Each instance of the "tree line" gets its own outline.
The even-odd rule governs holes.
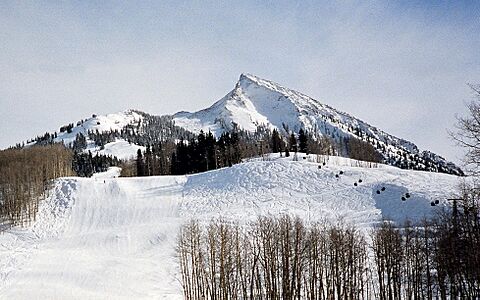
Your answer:
[[[25,225],[35,220],[38,205],[40,200],[46,197],[54,179],[67,176],[73,176],[90,177],[93,173],[105,171],[112,166],[119,165],[120,161],[114,157],[98,154],[94,155],[90,152],[86,153],[66,147],[61,143],[52,143],[54,144],[39,145],[17,148],[12,148],[0,151],[0,223],[4,226]]]
[[[139,149],[135,161],[126,162],[122,166],[122,176],[182,175],[207,171],[230,166],[239,163],[244,159],[266,155],[270,153],[279,153],[289,158],[290,153],[303,152],[308,154],[331,155],[339,154],[340,148],[344,147],[349,154],[356,159],[372,162],[382,162],[381,157],[370,144],[352,138],[343,145],[339,145],[327,137],[315,137],[301,128],[297,134],[291,133],[287,139],[281,136],[275,128],[272,132],[267,128],[259,128],[254,134],[235,127],[232,132],[224,132],[217,140],[211,132],[206,133],[202,131],[188,140],[182,138],[177,141],[168,140],[151,145],[147,144],[145,151]]]
[[[480,295],[480,255],[477,250],[480,246],[480,216],[478,197],[473,198],[468,194],[449,211],[436,218],[424,221],[415,225],[407,221],[403,226],[396,226],[390,222],[383,222],[366,235],[352,226],[330,224],[325,222],[307,223],[300,219],[287,216],[273,217],[259,217],[257,221],[245,225],[233,224],[217,218],[205,225],[193,220],[183,226],[180,231],[177,243],[177,252],[183,290],[185,299],[386,299],[478,299]]]
[[[73,154],[71,150],[60,144],[52,144],[54,145],[26,147],[21,149],[9,149],[0,151],[0,222],[3,226],[24,225],[34,220],[37,212],[39,201],[45,197],[49,188],[51,187],[53,179],[64,176],[73,176],[72,163]]]
[[[262,217],[245,227],[220,220],[212,220],[206,227],[195,221],[186,224],[180,231],[177,246],[177,251],[181,274],[183,290],[185,299],[332,299],[337,298],[350,299],[369,298],[367,259],[367,251],[364,237],[352,227],[342,226],[329,226],[325,223],[317,223],[307,226],[300,218],[282,217]]]
[[[480,295],[480,255],[478,251],[480,244],[480,215],[478,194],[469,189],[462,198],[454,201],[451,211],[431,220],[425,220],[416,226],[407,222],[403,227],[396,227],[389,223],[385,223],[374,232],[373,239],[373,245],[374,259],[378,281],[378,299],[478,299]]]
[[[120,166],[121,162],[117,157],[108,155],[104,155],[97,153],[94,156],[89,150],[87,153],[74,151],[72,159],[72,169],[77,176],[84,177],[91,177],[94,173],[103,172],[107,171],[109,167],[116,166]]]

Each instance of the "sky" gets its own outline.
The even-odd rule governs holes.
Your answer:
[[[250,73],[299,91],[335,108],[349,113],[389,133],[416,143],[420,149],[428,149],[456,162],[461,160],[462,152],[448,136],[447,130],[455,125],[455,115],[466,114],[465,104],[475,99],[466,83],[480,83],[480,2],[456,1],[378,1],[272,1],[132,1],[128,2],[114,1],[0,1],[0,148],[6,147],[95,114],[106,114],[132,108],[160,115],[184,110],[193,111],[208,107],[233,89],[241,73]]]

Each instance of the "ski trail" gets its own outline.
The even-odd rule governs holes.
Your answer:
[[[460,179],[454,176],[402,170],[384,166],[372,169],[349,166],[352,162],[332,158],[324,168],[319,169],[318,164],[307,160],[273,159],[269,161],[254,160],[226,168],[194,175],[129,178],[117,178],[119,169],[114,169],[90,178],[64,178],[57,180],[47,199],[41,202],[37,220],[27,228],[12,228],[0,235],[0,299],[183,299],[175,255],[175,244],[179,227],[192,218],[205,222],[219,217],[232,222],[247,223],[253,221],[260,215],[272,215],[287,214],[300,217],[310,222],[323,221],[353,223],[365,232],[384,217],[401,223],[406,218],[417,220],[426,215],[430,215],[448,204],[443,202],[437,207],[430,207],[430,200],[441,196],[448,197],[455,189]],[[407,191],[413,196],[407,201],[401,201],[400,196]],[[378,195],[375,190],[386,186],[386,191]],[[355,187],[353,183],[362,178],[362,183]],[[344,174],[336,179],[341,170]]]

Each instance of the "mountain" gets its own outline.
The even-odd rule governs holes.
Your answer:
[[[182,112],[171,116],[156,116],[133,110],[102,116],[93,115],[89,118],[62,126],[58,132],[37,137],[25,146],[61,142],[82,150],[131,158],[140,148],[157,143],[179,150],[179,139],[190,140],[195,132],[211,130],[218,136],[226,131],[238,128],[252,132],[262,128],[277,129],[284,135],[305,128],[315,140],[325,136],[340,144],[354,138],[371,144],[390,165],[364,162],[343,157],[300,153],[286,157],[277,153],[246,159],[238,164],[195,174],[136,177],[119,177],[120,168],[114,167],[86,178],[68,177],[55,179],[46,193],[46,199],[34,199],[39,211],[22,227],[0,227],[0,299],[60,298],[66,299],[183,299],[182,282],[176,249],[181,226],[194,219],[205,225],[214,218],[221,218],[227,224],[247,225],[261,216],[298,216],[310,224],[314,222],[353,225],[368,238],[381,220],[391,220],[401,225],[407,219],[415,223],[449,209],[451,205],[447,199],[456,197],[457,187],[464,179],[454,175],[401,169],[396,167],[423,167],[427,170],[461,175],[461,169],[430,152],[420,152],[414,144],[390,135],[345,113],[336,110],[304,95],[251,75],[242,75],[234,90],[209,108],[195,113]],[[375,272],[373,259],[368,268]],[[173,151],[164,157],[173,160]]]
[[[339,111],[308,96],[270,81],[248,74],[242,74],[232,91],[208,108],[195,112],[179,112],[171,116],[154,116],[143,112],[132,110],[104,116],[93,116],[85,120],[63,126],[58,134],[47,134],[32,141],[38,143],[53,141],[64,141],[66,145],[71,145],[79,132],[87,137],[87,146],[85,150],[94,153],[109,154],[125,159],[134,157],[138,149],[144,149],[145,146],[159,141],[189,139],[200,131],[211,132],[218,137],[224,132],[237,128],[253,133],[260,128],[272,130],[277,129],[286,139],[290,133],[297,133],[301,129],[306,130],[314,140],[326,136],[338,145],[337,155],[352,157],[346,145],[353,138],[370,144],[381,157],[384,163],[406,169],[412,169],[463,175],[462,169],[431,151],[420,151],[414,143],[391,135],[347,113]]]
[[[127,111],[102,115],[93,114],[91,117],[77,121],[75,125],[71,123],[60,127],[59,132],[51,133],[46,133],[42,136],[38,136],[34,139],[28,140],[26,146],[37,144],[47,144],[53,142],[62,142],[67,146],[73,146],[78,135],[82,135],[86,137],[87,142],[85,146],[85,152],[91,151],[94,154],[112,155],[120,159],[132,159],[136,154],[138,149],[145,150],[144,146],[128,142],[124,139],[116,139],[112,137],[105,143],[100,145],[93,140],[89,138],[89,134],[104,134],[120,132],[126,128],[142,122],[144,117],[143,113],[132,110],[125,110]]]
[[[233,128],[233,123],[248,131],[255,131],[259,125],[278,130],[286,136],[292,131],[297,132],[302,128],[316,136],[320,135],[330,137],[337,142],[354,137],[369,143],[374,146],[389,164],[404,168],[414,168],[423,170],[436,171],[459,175],[463,175],[462,170],[442,157],[430,151],[420,152],[415,144],[406,140],[398,138],[348,114],[335,109],[299,92],[289,89],[271,81],[260,78],[250,74],[242,74],[234,89],[210,107],[193,113],[185,112],[179,112],[173,116],[176,125],[196,133],[202,130],[206,132],[210,131],[218,135]]]

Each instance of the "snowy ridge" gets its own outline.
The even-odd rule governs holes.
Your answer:
[[[191,133],[198,133],[202,130],[206,132],[210,131],[217,136],[226,131],[232,130],[235,125],[242,129],[252,132],[256,131],[259,126],[264,126],[272,130],[277,129],[285,136],[292,132],[298,132],[302,127],[312,134],[315,139],[321,136],[328,137],[344,145],[345,141],[353,137],[364,141],[372,145],[388,164],[400,167],[463,175],[463,171],[453,163],[449,162],[442,157],[430,151],[420,151],[415,144],[387,133],[375,127],[344,112],[339,111],[304,94],[250,74],[241,74],[240,78],[232,91],[208,108],[195,112],[180,112],[170,116],[157,117],[133,110],[102,116],[94,116],[78,123],[68,132],[59,133],[53,141],[62,142],[68,145],[72,144],[77,134],[81,133],[85,135],[89,131],[95,132],[120,131],[128,126],[145,123],[148,118],[173,118],[174,125]],[[118,139],[99,148],[89,139],[86,151],[116,156],[121,159],[129,159],[134,157],[138,149],[145,150],[142,146],[129,143],[123,139]],[[143,146],[153,137],[145,135]],[[344,149],[342,155],[348,155]],[[145,134],[139,131],[139,135]]]
[[[232,122],[238,124],[241,128],[254,131],[258,125],[265,125],[273,129],[283,130],[285,125],[296,133],[301,128],[314,132],[320,130],[322,134],[329,134],[338,130],[348,134],[348,128],[354,128],[358,127],[374,137],[390,143],[401,145],[411,151],[418,151],[412,143],[392,136],[344,112],[338,111],[304,94],[284,87],[271,81],[260,78],[250,74],[242,74],[234,89],[223,98],[208,108],[195,113],[180,112],[174,115],[176,124],[195,132],[210,130],[218,134],[225,130],[231,129]],[[331,124],[339,123],[335,126]]]
[[[142,122],[144,116],[140,112],[131,109],[121,112],[104,115],[93,115],[89,118],[79,121],[68,131],[64,125],[63,131],[55,135],[52,142],[62,142],[67,146],[71,146],[74,142],[78,134],[85,135],[87,144],[84,152],[92,152],[93,155],[99,154],[104,155],[114,156],[120,159],[128,160],[134,158],[138,150],[139,149],[145,152],[145,147],[129,143],[123,139],[117,139],[101,147],[95,144],[88,136],[88,132],[99,133],[114,131],[120,131],[129,125],[134,125]],[[27,146],[35,143],[34,142],[27,144]]]
[[[240,128],[254,132],[260,124],[271,129],[275,128],[285,135],[290,131],[297,132],[302,128],[318,136],[323,135],[339,141],[353,137],[363,140],[373,145],[386,160],[393,164],[397,161],[404,160],[404,164],[413,163],[432,171],[438,171],[461,175],[462,171],[452,163],[448,162],[443,158],[431,152],[420,152],[415,144],[388,134],[344,112],[339,111],[299,92],[284,87],[271,81],[260,78],[250,74],[242,74],[234,89],[224,97],[208,108],[194,113],[182,112],[174,115],[174,119],[177,125],[197,133],[201,130],[210,131],[217,135],[232,129],[233,124],[237,124]],[[432,161],[432,166],[428,165],[426,160]]]
[[[67,145],[73,142],[79,133],[86,135],[89,130],[94,132],[98,130],[101,134],[101,132],[118,130],[119,131],[127,125],[133,124],[141,121],[143,117],[140,114],[133,110],[125,110],[127,111],[103,115],[92,115],[92,117],[82,121],[77,122],[76,126],[72,128],[72,130],[70,133],[66,132],[60,133],[55,140],[57,142],[63,142]]]
[[[175,255],[176,234],[179,226],[192,218],[207,222],[214,216],[237,222],[248,222],[260,215],[273,215],[284,214],[297,215],[308,221],[327,219],[335,222],[339,220],[351,223],[366,231],[383,218],[402,222],[407,218],[415,220],[431,215],[448,206],[446,198],[451,197],[461,178],[445,174],[404,170],[384,165],[374,168],[354,167],[362,164],[346,158],[322,157],[319,164],[316,156],[299,154],[299,161],[271,155],[265,160],[254,160],[231,167],[193,175],[126,178],[118,178],[118,168],[91,178],[67,178],[58,180],[48,199],[43,202],[36,222],[26,229],[13,228],[0,235],[0,299],[183,299]],[[411,196],[406,202],[400,199],[407,191]],[[430,206],[432,200],[439,200],[440,204],[434,207]],[[381,193],[376,193],[382,186],[387,189]],[[354,187],[360,178],[362,183]]]

